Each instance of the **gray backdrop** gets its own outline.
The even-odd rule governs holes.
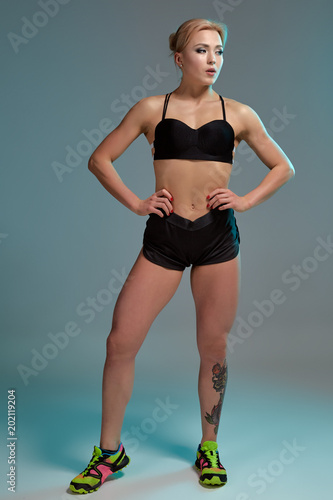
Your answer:
[[[251,411],[260,436],[259,409],[266,411],[265,420],[282,431],[279,440],[297,438],[306,449],[304,456],[312,463],[315,446],[322,439],[326,441],[327,411],[331,411],[332,361],[332,175],[331,146],[332,100],[331,28],[333,9],[330,0],[236,0],[214,1],[99,0],[7,1],[1,3],[2,108],[1,215],[0,238],[2,302],[2,416],[5,442],[7,435],[7,389],[15,388],[17,400],[18,472],[17,492],[55,486],[64,489],[71,477],[81,470],[99,436],[101,381],[106,339],[117,294],[141,247],[146,218],[137,216],[112,198],[87,169],[89,155],[132,105],[144,96],[171,92],[180,82],[168,49],[168,37],[186,18],[203,17],[224,21],[229,29],[224,65],[214,91],[252,106],[294,165],[297,176],[268,201],[243,214],[236,214],[241,236],[242,283],[239,307],[229,344],[229,397],[225,401],[225,423],[232,414],[233,397],[244,417]],[[195,318],[187,268],[175,297],[157,318],[138,357],[134,393],[128,411],[128,427],[137,411],[145,419],[148,410],[139,410],[168,394],[182,402],[179,417],[168,423],[181,441],[190,421],[195,422],[191,442],[195,448],[200,435],[199,414],[187,414],[192,400],[196,401],[198,357],[195,344]],[[122,179],[142,199],[154,192],[154,174],[149,145],[143,135],[114,164]],[[230,188],[241,196],[254,188],[268,171],[243,142],[237,152]],[[271,500],[282,493],[287,498],[295,498],[277,487],[279,481],[269,484]],[[38,488],[31,475],[33,468],[47,467]],[[323,435],[312,443],[306,441],[310,428],[320,428]],[[233,443],[244,421],[224,433]],[[161,428],[147,441],[151,447],[166,430]],[[7,470],[8,451],[3,443],[3,470]],[[86,446],[79,461],[76,451],[83,438]],[[10,494],[3,479],[1,487],[4,494]],[[292,404],[295,419],[287,419]],[[243,453],[242,442],[237,443],[238,454]],[[304,434],[296,434],[304,422]],[[244,481],[251,471],[244,469]],[[288,473],[295,478],[296,468]],[[162,443],[157,452],[163,454]]]

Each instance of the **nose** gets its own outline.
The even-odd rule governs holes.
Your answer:
[[[208,59],[209,59],[208,63],[216,64],[216,58],[215,53],[210,53]]]

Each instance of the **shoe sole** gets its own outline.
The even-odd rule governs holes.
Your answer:
[[[78,489],[73,485],[69,484],[71,485],[69,487],[72,492],[79,494],[87,494],[95,492],[103,485],[105,481],[104,482],[95,488],[89,489],[91,490],[86,490],[83,488],[78,488]],[[126,456],[124,459],[124,460],[128,459],[128,461],[125,465],[121,466],[118,470],[113,472],[107,476],[107,478],[112,476],[128,466],[130,462],[130,457]]]

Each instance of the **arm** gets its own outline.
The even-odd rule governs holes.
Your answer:
[[[270,170],[258,186],[243,197],[239,197],[229,190],[216,190],[210,193],[210,198],[215,197],[213,208],[217,207],[221,202],[225,204],[219,209],[233,208],[238,211],[242,212],[254,207],[267,200],[295,175],[294,167],[286,155],[273,139],[269,135],[257,114],[248,106],[241,105],[239,112],[241,127],[241,131],[239,135],[239,140],[245,140],[258,157]]]
[[[244,197],[248,204],[249,209],[267,200],[295,175],[295,171],[293,166],[288,158],[282,150],[277,144],[269,135],[259,117],[250,107],[246,106],[243,112],[243,117],[244,129],[242,133],[241,138],[245,140],[258,157],[270,170],[260,184],[253,190],[245,195]]]
[[[115,198],[125,206],[138,215],[146,215],[153,212],[163,217],[161,211],[156,208],[161,207],[168,214],[172,209],[171,202],[171,194],[164,190],[159,191],[146,200],[142,200],[129,189],[123,182],[112,164],[141,133],[146,133],[151,112],[151,106],[149,102],[149,98],[145,98],[134,105],[121,122],[101,143],[92,154],[88,162],[88,168],[92,172],[107,191]]]

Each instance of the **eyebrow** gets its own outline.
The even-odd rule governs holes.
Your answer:
[[[209,45],[204,43],[199,43],[200,44],[196,44],[194,47],[198,46],[198,45],[206,47],[209,47]],[[216,45],[215,48],[219,47],[223,48],[223,46],[221,45]]]

